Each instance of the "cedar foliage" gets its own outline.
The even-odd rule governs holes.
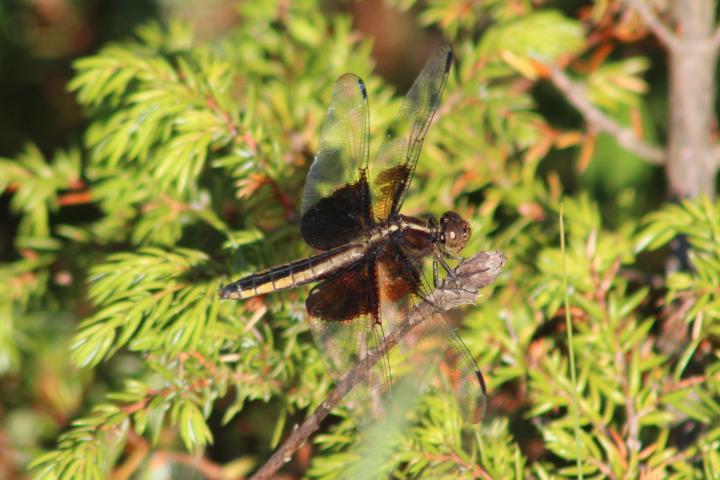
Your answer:
[[[323,11],[315,1],[289,3],[243,2],[238,25],[219,38],[198,41],[189,23],[146,24],[129,37],[78,60],[69,87],[86,112],[88,125],[82,144],[45,156],[33,145],[0,162],[0,186],[19,222],[14,238],[14,258],[0,265],[0,378],[3,431],[13,449],[23,450],[14,468],[28,468],[35,478],[107,478],[112,472],[145,476],[164,461],[176,478],[198,467],[205,476],[241,476],[258,469],[294,423],[308,415],[332,387],[303,321],[304,290],[243,302],[218,301],[217,286],[241,275],[308,254],[297,230],[297,208],[335,78],[348,70],[366,79],[371,109],[371,151],[376,151],[402,100],[372,69],[371,41],[354,31],[349,16]],[[471,220],[474,236],[464,253],[501,249],[509,259],[504,273],[473,307],[464,311],[461,333],[488,380],[490,411],[481,426],[464,425],[443,400],[426,395],[405,424],[360,437],[341,409],[312,440],[310,463],[292,462],[287,471],[313,478],[425,478],[629,478],[711,478],[719,476],[720,363],[716,351],[720,309],[720,204],[704,197],[669,205],[652,192],[653,171],[607,136],[590,133],[544,81],[542,63],[568,63],[596,106],[623,124],[640,117],[650,137],[657,127],[645,78],[651,47],[629,49],[627,43],[643,37],[642,27],[605,2],[572,13],[532,2],[395,1],[396,8],[413,10],[422,26],[437,29],[453,47],[457,58],[439,112],[431,127],[405,209],[410,212],[457,210]],[[563,255],[566,265],[578,382],[571,382],[564,317]],[[690,268],[665,273],[662,264],[678,234],[688,241]],[[67,222],[61,213],[78,203],[90,206],[93,214]],[[30,404],[72,413],[70,425],[39,411],[26,411]],[[561,252],[558,214],[564,200],[567,248]],[[189,462],[182,451],[209,458],[215,471]],[[13,437],[19,425],[42,432],[29,437]],[[608,43],[618,50],[612,57],[597,52]]]

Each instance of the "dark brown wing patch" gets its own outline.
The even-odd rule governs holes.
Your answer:
[[[358,238],[364,230],[370,227],[369,189],[366,177],[363,174],[357,182],[343,186],[335,191],[331,196],[320,199],[305,212],[300,223],[301,234],[307,243],[316,249],[327,250],[350,242]]]
[[[369,118],[367,93],[363,81],[355,75],[345,74],[338,79],[333,90],[333,97],[321,130],[318,151],[307,175],[301,206],[301,232],[305,240],[313,247],[324,250],[340,245],[356,237],[366,225],[364,221],[372,217],[367,176],[368,163],[368,132]]]
[[[415,294],[418,290],[420,285],[419,273],[416,266],[410,263],[415,262],[402,252],[393,242],[388,242],[378,256],[378,281],[381,297],[383,302],[391,302],[396,303],[411,294]]]
[[[312,290],[305,304],[309,314],[308,322],[316,344],[326,367],[335,380],[341,379],[343,375],[356,366],[361,366],[366,376],[365,380],[355,386],[345,399],[345,404],[357,426],[363,428],[384,414],[385,408],[384,398],[391,384],[390,369],[382,330],[376,321],[378,312],[376,264],[373,255],[351,269],[324,281]],[[369,353],[379,349],[383,358],[373,364],[369,360]]]
[[[370,277],[370,261],[365,261],[352,268],[334,277],[325,280],[313,288],[310,292],[306,302],[307,311],[310,316],[327,322],[345,322],[370,313],[371,309],[371,291],[374,279]]]
[[[385,220],[393,214],[399,212],[413,176],[423,143],[426,134],[436,111],[445,86],[452,61],[452,52],[446,44],[433,52],[407,94],[401,109],[396,127],[399,135],[390,138],[380,147],[373,165],[373,170],[377,176],[372,181],[375,217],[379,221]]]
[[[391,200],[385,200],[399,198],[404,192],[406,182],[410,181],[411,174],[409,165],[403,163],[378,172],[374,182],[374,197],[378,199],[378,218],[387,218],[390,212],[390,206],[384,205]]]
[[[469,351],[447,320],[443,312],[438,309],[427,316],[398,343],[409,360],[412,370],[429,388],[453,396],[460,414],[469,422],[478,423],[484,414],[486,402],[486,391],[483,377]],[[431,290],[420,270],[421,266],[413,254],[393,242],[389,242],[378,256],[378,281],[381,298],[382,319],[387,332],[391,332],[402,322],[417,304],[423,301],[433,302]]]

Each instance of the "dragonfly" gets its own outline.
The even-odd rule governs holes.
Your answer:
[[[307,174],[301,205],[300,232],[304,241],[319,252],[312,256],[254,273],[222,287],[219,291],[220,298],[240,300],[315,283],[305,300],[309,327],[327,370],[336,381],[353,368],[363,364],[365,380],[354,387],[345,403],[357,424],[365,424],[385,411],[383,400],[389,394],[393,380],[385,338],[421,302],[432,302],[432,287],[438,287],[439,267],[452,276],[448,260],[456,260],[472,235],[470,225],[456,212],[448,211],[438,219],[431,215],[422,218],[404,215],[401,211],[414,174],[424,140],[437,109],[452,65],[453,55],[449,45],[434,50],[406,95],[398,116],[396,134],[389,135],[371,162],[369,158],[369,118],[368,97],[364,81],[354,74],[343,74],[335,83],[329,108],[321,130],[318,150]],[[471,423],[479,422],[485,410],[486,386],[477,364],[443,312],[436,308],[400,342],[408,367],[421,375],[423,384],[452,394],[463,417]],[[423,260],[432,258],[433,284],[428,281],[423,270]],[[370,352],[382,350],[381,361],[372,361]]]

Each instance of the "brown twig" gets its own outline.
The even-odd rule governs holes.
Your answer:
[[[632,129],[623,127],[592,104],[588,98],[584,86],[576,83],[569,78],[563,70],[554,65],[547,65],[550,74],[549,77],[557,89],[561,91],[572,105],[579,110],[591,128],[597,131],[605,132],[612,136],[621,146],[643,158],[648,162],[654,165],[662,165],[665,161],[665,153],[661,148],[648,144],[637,138]]]
[[[464,304],[474,304],[478,290],[493,282],[502,269],[505,261],[504,253],[499,252],[482,252],[460,263],[454,271],[454,276],[447,278],[431,295],[431,301],[426,300],[417,306],[400,325],[387,335],[385,341],[385,348],[374,350],[368,353],[367,362],[363,362],[347,373],[337,383],[336,387],[308,418],[298,427],[291,434],[262,467],[250,479],[257,480],[270,478],[286,463],[290,461],[292,455],[319,427],[324,418],[340,403],[344,396],[366,377],[368,365],[374,365],[383,355],[385,351],[392,348],[413,328],[438,309],[445,311]]]
[[[636,11],[648,27],[659,40],[670,50],[675,50],[679,48],[679,42],[678,38],[659,17],[655,14],[644,0],[624,0],[626,6]]]
[[[470,472],[473,478],[480,478],[484,480],[492,480],[492,476],[484,469],[479,465],[470,464],[462,459],[457,453],[453,452],[449,454],[432,454],[428,453],[423,456],[432,462],[441,462],[450,461],[459,465],[467,472]]]
[[[85,190],[83,191],[71,192],[60,195],[57,200],[59,205],[64,206],[68,206],[85,204],[90,203],[94,200],[91,190]]]
[[[211,480],[220,479],[240,478],[229,470],[205,457],[167,450],[158,450],[151,455],[151,462],[156,464],[175,463],[186,465],[202,474],[204,478]],[[130,429],[128,436],[128,445],[130,449],[124,462],[111,473],[110,480],[126,480],[132,477],[150,453],[150,442]]]
[[[586,461],[600,470],[607,479],[613,480],[617,480],[617,477],[609,466],[596,459],[592,457],[587,457]]]
[[[140,467],[150,451],[150,443],[132,429],[129,429],[126,447],[125,458],[123,462],[113,469],[110,476],[110,480],[129,480]]]

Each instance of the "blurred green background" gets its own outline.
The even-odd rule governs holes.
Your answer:
[[[303,322],[305,290],[240,303],[218,302],[214,290],[231,278],[309,254],[297,230],[299,200],[335,78],[348,70],[365,78],[370,96],[372,155],[394,117],[401,99],[435,46],[449,41],[457,59],[404,209],[412,214],[456,209],[471,220],[474,236],[465,253],[501,249],[508,257],[506,271],[474,307],[452,314],[489,384],[489,414],[480,427],[464,426],[445,403],[429,396],[409,417],[364,441],[340,409],[282,470],[286,478],[576,478],[709,478],[720,475],[720,360],[717,355],[720,308],[720,207],[707,197],[672,204],[664,171],[618,145],[610,135],[595,131],[541,67],[555,63],[584,88],[585,96],[614,122],[662,149],[667,141],[668,77],[664,48],[622,2],[434,1],[313,2],[16,0],[0,4],[0,390],[0,478],[242,478],[259,468],[297,423],[307,417],[333,387]],[[573,320],[578,378],[572,382],[565,314]],[[560,251],[559,212],[564,200],[567,251]],[[564,279],[569,282],[569,309],[564,308]]]

